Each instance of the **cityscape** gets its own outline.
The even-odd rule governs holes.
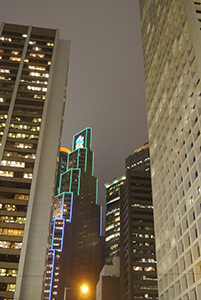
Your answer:
[[[47,26],[2,22],[0,28],[0,237],[0,300],[166,300],[201,300],[201,145],[200,141],[201,119],[201,53],[201,0],[138,0],[137,4],[141,31],[140,47],[143,58],[144,76],[141,80],[146,97],[146,120],[140,119],[148,129],[148,137],[141,143],[139,125],[131,128],[133,135],[116,130],[116,137],[119,141],[119,154],[123,146],[121,142],[125,137],[137,144],[124,158],[122,174],[116,171],[115,177],[111,175],[108,159],[113,153],[104,154],[108,144],[98,144],[99,137],[90,124],[77,129],[78,117],[83,108],[77,107],[78,115],[73,115],[75,126],[71,122],[68,126],[74,131],[70,145],[63,145],[63,137],[68,119],[65,112],[68,107],[68,91],[73,40],[61,38],[61,30]],[[96,153],[93,146],[94,139],[103,151],[102,165],[110,176],[98,178],[96,171]],[[113,117],[121,116],[121,125],[131,125],[124,111],[117,110]],[[121,159],[116,159],[117,149],[114,149],[113,161],[118,165],[122,164]],[[101,128],[106,111],[102,110],[102,121],[95,115]],[[86,109],[93,115],[93,106]],[[104,136],[111,132],[108,126],[108,132],[104,130]],[[114,128],[112,114],[110,126]],[[109,178],[106,182],[102,185],[103,178]]]

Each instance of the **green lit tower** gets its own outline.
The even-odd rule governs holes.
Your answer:
[[[100,207],[97,203],[97,198],[98,180],[93,176],[94,160],[94,155],[91,149],[91,144],[92,128],[86,128],[73,137],[72,151],[67,157],[67,164],[66,171],[61,174],[60,179],[59,192],[56,196],[54,202],[51,242],[49,253],[44,299],[53,300],[62,300],[65,293],[67,299],[78,299],[79,295],[79,287],[84,284],[88,286],[90,291],[88,296],[91,300],[95,300],[95,289],[103,263],[103,239],[100,235],[102,218],[101,216],[102,212]]]

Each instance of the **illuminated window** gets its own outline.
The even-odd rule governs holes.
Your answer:
[[[21,194],[15,194],[14,199],[25,200],[29,200],[29,195]]]
[[[30,65],[29,64],[28,69],[37,70],[47,71],[46,70],[46,68],[44,67],[36,66]]]
[[[136,271],[142,271],[144,269],[142,267],[138,266],[133,266],[133,270]]]
[[[19,51],[12,51],[11,54],[16,55],[20,54],[19,53]]]
[[[48,61],[48,65],[51,65],[51,61]]]
[[[21,58],[17,57],[10,57],[9,60],[16,61],[21,61]]]
[[[2,56],[0,56],[0,59],[2,59]]]
[[[4,235],[19,236],[23,236],[24,232],[24,230],[20,230],[4,228],[0,228],[0,235]]]
[[[16,167],[23,168],[25,167],[25,163],[24,162],[20,162],[12,161],[2,160],[1,165],[4,166]]]
[[[13,177],[14,173],[15,172],[5,171],[1,171],[0,169],[0,176],[11,177]]]
[[[27,62],[25,63],[29,62],[29,59],[24,59],[24,62]]]
[[[5,41],[11,42],[13,40],[11,38],[1,37],[0,36],[0,40]]]
[[[155,271],[155,268],[153,267],[145,267],[144,270],[147,271]]]
[[[33,173],[23,173],[23,178],[32,179],[33,177]]]
[[[48,46],[54,46],[54,43],[49,43],[45,44]]]
[[[44,58],[46,56],[44,54],[32,53],[28,54],[33,57],[35,57]]]
[[[29,41],[29,44],[36,44],[36,41]]]
[[[27,34],[21,34],[23,35],[21,36],[26,38],[27,36]]]
[[[33,47],[33,50],[37,51],[41,51],[43,49],[39,47]]]
[[[2,73],[6,73],[10,74],[10,70],[8,69],[0,69],[1,74]]]

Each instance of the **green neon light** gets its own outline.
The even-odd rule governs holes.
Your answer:
[[[92,177],[94,174],[94,152],[92,152]]]
[[[81,194],[80,193],[80,181],[81,177],[80,179],[81,175],[81,169],[78,169],[79,173],[78,180],[78,186],[77,195]]]
[[[89,145],[90,143],[90,148],[91,150],[92,138],[92,128],[88,128],[90,132],[90,140]]]
[[[96,203],[97,205],[98,197],[98,179],[96,179]]]
[[[71,190],[72,184],[72,168],[70,171],[70,180],[69,191],[72,192]]]
[[[87,147],[87,141],[88,129],[86,127],[86,136],[85,143],[85,147]]]
[[[67,162],[66,171],[70,170],[69,169],[69,158],[70,154],[68,154],[67,157]]]
[[[61,188],[62,176],[69,171],[66,171],[61,174],[60,175],[59,189],[59,194],[61,194]]]

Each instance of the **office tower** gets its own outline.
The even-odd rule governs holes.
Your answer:
[[[184,0],[180,1],[140,1],[141,13],[142,39],[143,45],[147,106],[150,152],[152,178],[157,260],[158,266],[159,292],[160,300],[178,299],[193,300],[201,298],[201,277],[200,273],[201,255],[201,246],[200,242],[201,232],[200,228],[201,214],[200,198],[201,188],[200,166],[201,154],[200,141],[201,119],[200,115],[201,107],[201,54],[200,50],[201,40],[200,26],[201,6],[201,1]]]
[[[125,179],[125,175],[121,177],[117,178],[105,184],[106,190],[106,216],[105,237],[105,263],[108,264],[112,264],[113,262],[114,257],[120,250],[120,188],[123,183]]]
[[[89,287],[89,299],[95,299],[95,288],[98,281],[98,276],[103,264],[102,238],[100,237],[101,225],[100,227],[101,218],[101,210],[99,205],[97,205],[97,179],[93,176],[94,162],[94,155],[91,149],[91,138],[92,132],[91,128],[86,128],[73,137],[73,142],[72,151],[67,158],[67,169],[61,176],[59,190],[59,194],[55,197],[53,214],[51,244],[49,256],[48,270],[46,280],[44,299],[60,300],[64,298],[64,293],[66,293],[66,298],[77,299],[80,285],[85,284]]]
[[[120,300],[120,257],[118,256],[114,256],[113,259],[113,263],[109,265],[105,265],[101,271],[99,278],[99,282],[97,283],[96,290],[96,300],[106,300],[104,299],[111,300]]]
[[[121,265],[120,269],[121,295],[121,299],[124,300],[158,299],[157,277],[156,268],[155,243],[153,215],[152,194],[150,173],[146,171],[136,171],[131,168],[126,170],[126,178],[120,192],[120,218],[121,222],[120,233],[120,255]]]
[[[1,236],[0,243],[0,296],[4,299],[41,299],[43,293],[45,264],[47,252],[49,229],[51,218],[51,201],[54,194],[53,188],[55,181],[55,172],[60,141],[61,127],[63,118],[69,51],[69,41],[59,40],[59,31],[57,30],[9,24],[3,23],[0,28],[0,135],[0,232]]]
[[[126,169],[130,169],[131,168],[136,171],[150,171],[150,161],[149,148],[149,144],[147,143],[141,147],[135,150],[134,153],[126,158],[125,165]]]

